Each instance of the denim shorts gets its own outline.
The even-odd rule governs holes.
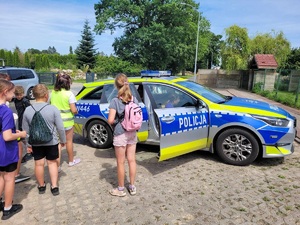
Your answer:
[[[131,132],[125,131],[126,132],[122,134],[117,136],[114,136],[113,141],[113,145],[116,146],[125,146],[129,144],[136,144],[137,142],[137,138],[136,131],[129,131]]]

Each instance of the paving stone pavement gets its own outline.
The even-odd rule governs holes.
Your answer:
[[[63,150],[63,160],[62,171],[59,176],[60,195],[53,197],[50,191],[49,177],[47,167],[45,173],[47,189],[45,194],[39,196],[34,175],[34,161],[30,160],[21,166],[21,172],[26,175],[30,175],[31,179],[16,185],[14,203],[23,203],[24,209],[5,222],[1,220],[1,224],[105,224],[111,225],[130,224],[145,225],[149,224],[170,225],[196,224],[207,225],[233,225],[237,224],[254,225],[295,225],[300,224],[300,145],[295,142],[295,153],[282,159],[259,159],[249,166],[241,167],[224,164],[215,155],[199,151],[158,163],[156,157],[159,148],[153,146],[145,145],[138,145],[137,152],[137,177],[136,181],[137,191],[137,196],[130,196],[128,192],[124,198],[109,196],[108,190],[117,185],[115,156],[113,149],[96,149],[89,146],[88,141],[75,134],[74,141],[74,148],[76,156],[82,159],[81,163],[73,167],[68,167],[66,162],[67,158],[66,150]],[[126,185],[129,182],[127,176]]]

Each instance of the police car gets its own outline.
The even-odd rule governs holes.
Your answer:
[[[129,78],[131,91],[138,100],[143,112],[143,124],[137,134],[139,142],[160,146],[159,160],[165,160],[198,150],[203,150],[218,154],[221,160],[231,165],[250,165],[259,155],[265,158],[282,157],[294,152],[293,142],[296,134],[296,119],[286,111],[276,106],[256,100],[235,97],[225,96],[190,80],[172,76],[168,72],[164,73],[158,72],[144,72],[141,77]],[[113,134],[112,128],[107,122],[110,100],[118,95],[114,85],[114,78],[91,83],[85,83],[76,96],[78,113],[75,117],[75,132],[88,138],[91,145],[96,148],[107,148],[112,146]],[[178,100],[170,107],[170,100],[175,96]]]

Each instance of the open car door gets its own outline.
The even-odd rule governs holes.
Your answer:
[[[162,84],[147,84],[147,90],[150,97],[151,95],[151,100],[154,112],[157,117],[160,134],[160,154],[159,161],[164,160],[207,147],[208,129],[208,109],[201,104],[197,99],[182,91],[171,86]],[[171,99],[177,99],[173,102],[170,102]]]

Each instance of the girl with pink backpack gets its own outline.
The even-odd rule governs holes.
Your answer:
[[[133,100],[137,105],[138,103],[136,98],[132,96],[129,85],[128,80],[126,75],[121,73],[116,76],[115,81],[115,85],[118,91],[118,96],[112,99],[110,103],[109,108],[108,123],[114,127],[114,135],[113,142],[117,163],[118,187],[111,190],[109,192],[111,195],[121,197],[126,196],[125,185],[125,161],[127,157],[129,168],[129,172],[130,182],[128,190],[131,195],[136,195],[136,188],[134,184],[136,175],[136,155],[135,157],[137,139],[136,130],[130,131],[125,130],[122,124],[122,117],[124,117],[125,108],[126,104]]]

